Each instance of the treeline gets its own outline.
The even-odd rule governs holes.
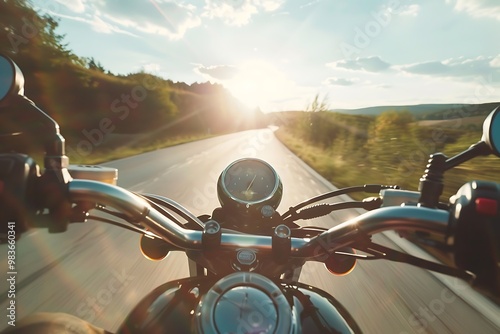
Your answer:
[[[465,132],[457,128],[419,127],[413,115],[408,112],[387,111],[378,116],[349,115],[324,111],[318,112],[299,112],[277,113],[272,115],[272,122],[280,126],[278,133],[279,138],[306,162],[337,186],[349,186],[368,183],[396,184],[406,189],[416,190],[431,153],[442,152],[450,157],[460,152],[479,140],[482,134],[480,130],[469,131]],[[474,179],[480,179],[500,181],[498,172],[500,160],[494,156],[474,159],[445,174],[445,196],[450,196],[465,182]]]
[[[174,82],[142,71],[125,75],[116,75],[105,69],[97,60],[76,56],[64,43],[64,36],[57,33],[58,22],[48,15],[41,15],[33,9],[27,0],[1,0],[0,5],[0,52],[12,58],[22,70],[26,80],[25,94],[60,124],[62,133],[66,138],[68,144],[74,146],[82,140],[89,140],[89,133],[120,134],[152,133],[151,140],[157,141],[183,135],[214,134],[262,126],[262,113],[258,110],[251,112],[241,112],[245,108],[220,85],[208,83],[195,83],[190,85],[182,82]],[[106,144],[100,143],[99,149],[106,149]]]

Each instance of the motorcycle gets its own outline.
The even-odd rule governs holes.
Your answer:
[[[3,119],[18,120],[22,128],[7,127],[2,121],[0,165],[0,219],[3,241],[12,244],[22,233],[32,228],[47,228],[50,233],[65,232],[69,224],[96,221],[113,224],[141,234],[140,250],[148,259],[161,260],[173,251],[183,251],[188,256],[190,277],[166,283],[156,288],[143,298],[126,317],[116,333],[357,333],[362,331],[355,320],[335,298],[324,291],[299,282],[302,268],[307,261],[321,262],[334,275],[348,275],[359,260],[383,259],[405,263],[465,280],[477,288],[500,297],[500,183],[485,181],[472,181],[465,183],[447,203],[440,202],[445,172],[475,157],[493,154],[500,156],[500,107],[493,110],[484,122],[482,139],[462,153],[452,157],[439,153],[431,155],[417,192],[402,190],[395,186],[373,184],[336,190],[317,196],[292,207],[284,213],[277,212],[283,193],[283,185],[277,171],[265,161],[254,158],[245,158],[234,161],[223,170],[217,181],[217,193],[220,204],[211,214],[197,216],[171,199],[156,195],[134,193],[115,185],[115,171],[103,168],[74,169],[65,154],[65,141],[60,133],[58,124],[23,95],[24,78],[18,66],[8,57],[0,55],[0,114]],[[372,242],[372,235],[390,230],[395,231],[405,238],[415,232],[425,233],[454,251],[454,266],[428,261]],[[367,212],[329,229],[319,227],[298,225],[298,221],[318,218],[346,208],[362,208]],[[29,142],[27,134],[36,134],[45,153],[43,173],[32,158],[25,154]],[[324,200],[354,192],[363,192],[376,194],[364,200],[329,204]],[[89,215],[97,211],[106,215]]]

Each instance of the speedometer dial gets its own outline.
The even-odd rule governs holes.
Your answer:
[[[268,197],[273,192],[275,185],[275,173],[271,169],[264,165],[259,161],[246,161],[246,163],[242,164],[241,163],[233,165],[227,170],[224,180],[224,186],[231,196],[242,201],[251,202],[259,201]]]
[[[234,162],[227,167],[222,173],[219,179],[218,186],[218,194],[220,202],[224,206],[244,207],[248,210],[252,207],[256,207],[260,208],[265,205],[269,205],[276,209],[281,200],[282,192],[282,185],[279,177],[273,168],[267,163],[261,160],[252,158],[246,158]]]

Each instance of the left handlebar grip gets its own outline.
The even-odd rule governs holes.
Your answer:
[[[17,238],[30,227],[30,215],[37,209],[36,200],[36,184],[37,180],[40,175],[38,166],[33,159],[26,155],[15,153],[0,154],[0,240],[6,234],[8,227],[8,222],[15,223],[17,231],[16,236]]]

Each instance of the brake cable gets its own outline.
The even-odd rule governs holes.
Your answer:
[[[283,219],[283,223],[288,224],[296,221],[301,219],[304,220],[312,219],[328,215],[330,213],[337,210],[356,208],[364,209],[369,211],[380,207],[382,200],[377,197],[371,197],[362,201],[358,201],[342,202],[330,204],[324,203],[313,206],[303,209],[298,213],[295,208],[291,208],[287,213],[288,217]]]
[[[396,185],[384,185],[370,184],[366,184],[362,186],[357,186],[349,187],[337,190],[320,195],[300,203],[297,205],[289,208],[289,210],[282,215],[282,217],[288,219],[288,216],[292,216],[300,209],[308,205],[330,198],[350,193],[357,192],[374,193],[378,193],[382,190],[387,189],[399,189],[400,187]]]
[[[457,268],[451,267],[438,263],[430,261],[405,253],[374,243],[369,240],[364,240],[362,243],[350,246],[366,253],[373,255],[373,257],[361,258],[365,260],[386,259],[395,262],[407,263],[418,267],[462,279],[470,283],[474,281],[476,277],[473,273]],[[350,256],[350,254],[341,254],[346,256]]]
[[[138,228],[138,227],[123,223],[119,222],[113,220],[98,216],[89,215],[86,219],[98,221],[112,225],[116,226],[135,232],[139,234],[145,235],[156,238],[160,239],[162,238],[158,236],[152,232],[144,229]]]

